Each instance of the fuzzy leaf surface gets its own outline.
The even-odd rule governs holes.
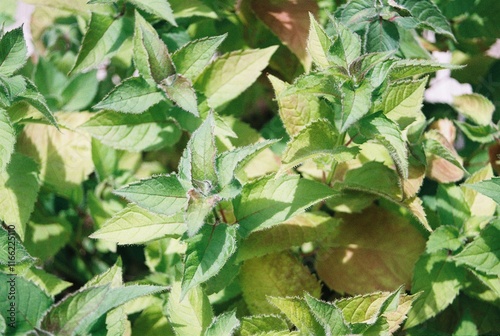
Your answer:
[[[284,164],[280,170],[286,170],[296,166],[306,160],[323,156],[328,158],[332,158],[340,162],[355,158],[356,154],[358,153],[358,149],[353,147],[349,148],[342,145],[337,145],[338,134],[335,128],[325,119],[320,119],[308,125],[298,133],[295,137],[291,139],[284,151],[282,158]]]
[[[214,336],[225,335],[232,336],[240,325],[240,323],[236,315],[236,311],[230,311],[232,312],[227,312],[215,317],[211,324],[207,329],[204,336]]]
[[[321,336],[326,334],[324,329],[310,310],[308,305],[304,299],[296,297],[289,297],[285,298],[279,297],[269,297],[268,301],[279,309],[297,328],[302,334],[314,335]]]
[[[182,214],[178,214],[171,216],[162,215],[150,212],[134,204],[129,204],[126,208],[119,212],[110,219],[97,231],[93,233],[90,237],[96,239],[102,239],[123,245],[128,244],[139,244],[144,243],[165,237],[179,237],[184,233],[185,229],[184,222]]]
[[[56,305],[52,307],[44,317],[41,324],[42,328],[58,335],[72,335],[76,333],[82,334],[89,331],[93,324],[103,315],[112,309],[136,298],[160,292],[166,289],[165,287],[144,285],[137,285],[115,288],[109,285],[85,288],[70,296],[68,296]]]
[[[456,266],[451,260],[448,260],[447,253],[445,251],[433,253],[432,255],[424,254],[416,264],[412,284],[412,293],[423,292],[418,299],[414,302],[413,306],[408,315],[408,318],[405,324],[405,329],[415,326],[429,319],[445,309],[455,298],[458,295],[465,277],[465,270]]]
[[[235,98],[248,88],[258,77],[263,69],[267,66],[272,54],[276,51],[277,47],[273,46],[263,49],[250,49],[242,51],[235,51],[223,55],[210,64],[200,76],[195,83],[195,87],[206,95],[209,106],[217,110],[221,106]]]
[[[267,176],[247,184],[243,188],[240,196],[236,198],[234,202],[235,208],[235,215],[240,226],[240,234],[244,237],[248,236],[250,232],[269,228],[286,220],[302,212],[308,207],[333,195],[334,191],[323,184],[313,181],[299,178],[297,175],[289,175],[279,177]]]
[[[328,52],[331,46],[332,42],[329,37],[324,30],[311,13],[309,13],[310,26],[309,29],[309,35],[307,41],[307,50],[312,59],[315,64],[321,68],[327,68],[330,64],[328,58]]]
[[[260,256],[285,250],[295,246],[299,246],[304,243],[314,241],[318,241],[336,232],[338,223],[335,219],[324,213],[320,212],[307,212],[298,215],[278,225],[266,230],[253,232],[248,238],[242,241],[238,251],[238,261],[241,261]]]
[[[192,288],[182,300],[181,297],[181,284],[178,282],[174,283],[166,305],[166,313],[169,321],[172,325],[177,335],[182,336],[202,335],[210,325],[214,316],[208,298],[199,286]]]
[[[84,124],[79,127],[89,133],[104,144],[116,149],[121,149],[129,151],[136,152],[152,150],[167,146],[171,146],[179,140],[181,135],[181,131],[175,122],[168,119],[166,113],[159,109],[153,109],[137,115],[124,115],[126,114],[110,111],[103,111],[96,114]]]
[[[213,228],[207,224],[201,229],[198,235],[190,239],[187,247],[182,285],[182,292],[181,296],[184,297],[189,290],[198,285],[208,280],[219,272],[231,256],[236,250],[236,237],[237,227],[220,224]]]
[[[323,327],[327,335],[344,335],[351,334],[352,330],[351,329],[346,322],[344,318],[341,310],[332,303],[325,302],[317,299],[306,293],[305,300],[310,309],[312,313]]]
[[[279,253],[271,254],[258,258],[249,259],[244,262],[240,271],[240,283],[245,301],[249,309],[252,314],[262,314],[279,313],[278,309],[267,301],[267,297],[272,296],[277,297],[298,296],[302,296],[304,291],[309,293],[315,297],[319,297],[321,291],[319,282],[299,260],[288,251]]]
[[[175,69],[171,59],[166,45],[160,38],[154,28],[136,11],[135,18],[135,29],[133,41],[134,45],[134,61],[138,71],[145,79],[153,78],[157,83],[175,73]]]
[[[173,174],[171,175],[161,175],[152,177],[147,179],[132,183],[115,191],[116,194],[125,198],[143,208],[153,212],[167,216],[173,215],[182,210],[186,207],[188,201],[186,193],[177,176]]]
[[[189,79],[193,83],[209,64],[217,49],[227,36],[225,33],[224,35],[208,37],[189,42],[173,53],[172,58],[178,73]]]
[[[18,70],[25,64],[28,57],[27,52],[27,48],[26,43],[24,40],[23,29],[20,27],[5,33],[0,39],[0,75],[10,76]]]
[[[131,27],[131,23],[128,18],[124,17],[116,19],[107,15],[92,12],[89,25],[84,37],[74,65],[71,72],[83,72],[98,65],[108,56],[117,50],[122,44],[128,36],[132,35]]]
[[[15,308],[15,328],[7,326],[5,335],[14,335],[25,334],[33,329],[34,326],[39,326],[39,322],[44,313],[50,306],[53,302],[50,296],[32,282],[22,277],[8,275],[0,272],[0,280],[4,285],[0,287],[0,295],[5,298],[0,303],[1,315],[6,321],[10,321],[9,309]],[[15,290],[15,301],[7,300],[12,285]],[[10,306],[13,301],[16,306]]]
[[[173,12],[168,0],[130,0],[130,2],[139,8],[151,14],[153,14],[168,22],[173,26],[177,26]]]
[[[356,58],[360,56],[361,52],[361,41],[358,35],[342,24],[342,23],[335,21],[334,25],[337,35],[329,50],[329,61],[336,65],[340,66],[346,69]]]
[[[500,221],[497,220],[488,225],[481,231],[479,236],[477,237],[458,254],[453,258],[460,264],[464,264],[478,271],[491,275],[495,275],[500,277]]]
[[[125,80],[117,86],[97,104],[93,107],[96,109],[107,109],[118,112],[137,114],[142,113],[147,110],[152,106],[157,104],[166,98],[163,93],[158,90],[155,86],[149,83],[144,79],[140,77],[133,77]]]

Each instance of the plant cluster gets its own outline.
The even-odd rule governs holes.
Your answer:
[[[0,33],[0,223],[0,333],[7,335],[422,335],[471,335],[499,333],[500,299],[500,200],[498,114],[500,62],[485,53],[500,36],[500,26],[494,22],[500,2],[496,0],[272,0],[155,0],[24,0],[36,6],[29,23],[35,51],[29,58],[22,27]],[[450,73],[454,79],[471,85],[475,92],[450,96],[445,103],[425,103],[423,94],[437,71]],[[0,3],[0,22],[11,24],[18,3],[11,0]],[[432,51],[447,51],[453,56],[449,65],[432,60]]]

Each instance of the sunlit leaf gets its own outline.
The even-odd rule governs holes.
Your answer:
[[[372,206],[359,214],[342,214],[338,216],[342,221],[338,227],[336,235],[326,239],[316,259],[316,267],[319,277],[331,288],[341,293],[358,294],[380,290],[392,290],[403,283],[409,289],[414,266],[420,254],[424,251],[425,241],[419,232],[405,219],[382,208]],[[386,239],[389,234],[391,239]]]
[[[271,254],[258,258],[251,259],[244,262],[240,272],[240,282],[245,300],[249,309],[252,314],[266,314],[280,312],[277,308],[268,303],[266,297],[271,296],[276,297],[297,296],[302,295],[304,291],[308,292],[315,297],[319,297],[320,291],[320,284],[304,265],[289,252],[283,252],[276,254]]]

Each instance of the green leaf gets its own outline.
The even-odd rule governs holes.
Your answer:
[[[334,191],[323,184],[313,181],[299,178],[297,175],[288,175],[279,177],[267,176],[251,182],[245,185],[242,190],[241,195],[235,199],[234,203],[235,211],[235,215],[240,226],[239,233],[244,237],[248,236],[251,232],[269,228],[282,222],[302,212],[308,207],[333,195]]]
[[[325,329],[327,335],[344,335],[351,334],[352,331],[346,322],[344,318],[340,309],[336,307],[334,303],[330,303],[326,302],[316,299],[309,294],[306,293],[305,300],[311,311],[319,322]]]
[[[188,201],[185,191],[175,174],[169,175],[160,175],[129,184],[115,191],[116,194],[125,198],[143,208],[153,212],[167,216],[173,215],[180,211],[184,210]]]
[[[193,189],[188,192],[189,199],[188,205],[185,216],[185,222],[187,225],[187,231],[188,237],[194,236],[206,222],[205,220],[220,200],[220,197],[217,195],[205,196]],[[204,183],[202,186],[206,186]]]
[[[466,137],[475,142],[478,142],[484,144],[489,143],[495,140],[498,135],[498,130],[491,125],[483,126],[474,125],[464,122],[454,120],[454,124],[464,133]]]
[[[6,274],[0,272],[0,280],[3,285],[0,288],[0,294],[3,299],[0,302],[0,313],[7,325],[7,331],[5,335],[23,335],[32,330],[36,326],[40,326],[39,321],[45,311],[49,308],[53,301],[45,292],[30,281],[18,276]],[[14,316],[14,321],[10,318]]]
[[[359,168],[353,169],[347,172],[343,181],[336,184],[340,189],[356,190],[375,194],[391,200],[402,200],[401,188],[398,183],[398,177],[395,171],[387,167],[383,164],[379,162],[368,162]]]
[[[287,170],[309,159],[321,157],[332,158],[340,162],[346,161],[355,158],[360,149],[353,147],[349,148],[342,145],[338,145],[338,134],[335,128],[326,119],[320,119],[308,125],[298,133],[295,137],[291,139],[284,151],[282,156],[282,160],[284,164],[279,170],[283,171]]]
[[[297,327],[301,334],[322,336],[320,335],[326,335],[325,331],[321,324],[317,321],[315,316],[311,312],[305,300],[301,298],[292,298],[270,297],[267,300],[283,312],[289,320]]]
[[[91,19],[84,37],[74,65],[71,72],[83,72],[98,65],[107,57],[116,52],[126,39],[128,37],[132,35],[130,18],[122,17],[116,19],[110,16],[92,12]]]
[[[482,95],[475,93],[470,94],[466,94],[453,97],[453,103],[452,105],[457,111],[473,121],[477,124],[481,126],[488,126],[492,121],[493,113],[495,109],[495,105],[487,98]]]
[[[11,157],[14,151],[14,147],[16,140],[16,134],[14,129],[5,110],[0,108],[0,173],[5,171],[6,168],[11,159]]]
[[[101,239],[117,243],[121,245],[130,244],[140,244],[166,237],[179,237],[184,233],[185,227],[182,214],[178,214],[171,216],[160,215],[145,210],[138,206],[130,203],[126,208],[116,214],[110,219],[98,230],[91,235],[90,238]]]
[[[443,250],[455,251],[462,247],[465,238],[461,236],[458,228],[454,226],[448,225],[442,225],[432,232],[426,244],[426,252],[430,254],[438,251]]]
[[[153,79],[158,83],[164,79],[175,73],[175,68],[170,57],[167,47],[163,41],[161,40],[156,31],[137,11],[135,14],[135,29],[133,41],[134,63],[140,75],[146,79]],[[156,2],[162,2],[161,0]]]
[[[24,244],[26,248],[31,254],[44,261],[56,255],[57,252],[69,242],[72,231],[71,224],[62,217],[56,217],[42,216],[36,211],[29,222],[28,222]]]
[[[180,139],[181,131],[177,125],[173,120],[169,120],[167,115],[164,110],[154,108],[138,115],[130,115],[109,111],[103,111],[96,114],[80,127],[94,137],[98,139],[104,144],[116,149],[121,149],[134,152],[147,151],[173,145]]]
[[[168,22],[173,26],[177,26],[174,16],[173,12],[168,1],[169,0],[130,0],[130,2],[139,8],[151,14],[153,14]]]
[[[437,200],[436,207],[441,225],[452,225],[459,229],[459,230],[463,228],[464,224],[471,216],[470,208],[465,200],[462,190],[457,186],[453,184],[439,184],[436,196]]]
[[[335,115],[335,122],[338,129],[343,133],[347,131],[350,127],[368,113],[372,104],[372,94],[373,88],[367,80],[359,86],[353,89],[349,84],[342,85],[342,106],[340,111],[340,115]]]
[[[464,264],[478,271],[491,275],[495,275],[500,277],[500,221],[497,220],[486,226],[481,232],[479,236],[477,237],[458,254],[454,258],[458,264]]]
[[[19,27],[3,34],[0,39],[0,75],[11,76],[18,70],[24,66],[28,57],[26,44],[24,39],[23,28]]]
[[[166,98],[162,92],[156,87],[149,83],[144,79],[140,77],[133,77],[125,80],[117,86],[97,104],[93,107],[96,109],[107,109],[119,112],[136,114],[144,112],[152,106],[157,104]]]
[[[185,298],[181,301],[181,284],[177,282],[172,285],[172,289],[166,305],[166,314],[175,331],[178,336],[187,336],[202,335],[210,325],[213,319],[213,313],[208,298],[199,286],[192,289],[187,293]]]
[[[25,248],[15,236],[16,232],[13,227],[7,227],[8,231],[2,227],[0,230],[0,265],[8,267],[9,273],[15,273],[15,266],[17,263],[21,263],[25,261],[34,261],[34,258],[29,254]]]
[[[258,78],[262,71],[268,64],[271,57],[276,50],[278,46],[274,46],[263,49],[249,49],[241,51],[235,51],[223,55],[210,64],[200,76],[195,83],[195,88],[204,93],[207,98],[209,106],[217,110],[226,103],[234,99],[244,91]]]
[[[17,233],[22,240],[24,240],[25,234],[26,224],[34,207],[40,186],[39,179],[39,170],[37,164],[31,159],[15,152],[6,170],[0,173],[0,218],[4,221],[7,226],[14,225]]]
[[[385,90],[381,108],[386,116],[397,123],[401,129],[405,129],[409,125],[416,121],[420,121],[424,119],[424,117],[421,111],[425,88],[428,78],[425,77],[417,80],[403,80],[392,82]]]
[[[142,311],[135,321],[132,327],[132,335],[147,335],[154,336],[152,335],[174,336],[175,334],[165,315],[164,314],[160,305],[151,305]]]
[[[40,269],[33,267],[29,269],[24,273],[23,278],[34,283],[37,286],[43,290],[49,295],[53,298],[55,296],[59,294],[66,289],[72,285],[72,283],[63,280],[51,274],[46,272],[42,269]]]
[[[458,160],[456,155],[449,149],[439,141],[439,138],[443,136],[437,132],[430,131],[426,133],[426,138],[424,141],[424,148],[427,155],[434,155],[438,157],[442,158],[451,163],[458,168],[462,170],[467,173],[466,169],[463,167],[462,163]]]
[[[412,288],[413,293],[423,292],[415,302],[408,315],[408,318],[405,324],[405,329],[407,329],[420,324],[434,316],[448,307],[459,293],[465,278],[465,270],[456,266],[448,257],[446,251],[430,254],[424,254],[419,260],[415,266]]]
[[[391,80],[396,80],[433,73],[439,70],[448,69],[453,70],[457,70],[463,67],[459,65],[444,64],[426,60],[408,59],[403,59],[395,62],[391,69],[390,76]]]
[[[313,61],[316,65],[323,69],[329,67],[330,65],[328,58],[328,52],[331,46],[332,42],[321,26],[316,20],[313,15],[314,14],[309,13],[310,26],[309,29],[309,36],[307,42],[307,50]]]
[[[285,336],[290,334],[289,328],[287,322],[279,315],[252,315],[243,317],[240,330],[241,336],[250,336],[262,334],[267,335],[274,335],[276,336],[281,335]]]
[[[40,177],[45,187],[49,188],[56,193],[67,198],[71,198],[76,197],[75,202],[79,203],[78,196],[79,192],[81,196],[81,183],[87,179],[88,175],[94,171],[94,167],[92,162],[91,145],[91,137],[85,133],[75,131],[75,127],[78,126],[88,119],[90,114],[85,112],[58,112],[56,116],[59,122],[63,127],[59,130],[49,125],[35,123],[31,123],[25,126],[17,144],[19,151],[35,159],[40,166]]]
[[[123,269],[122,260],[119,256],[115,264],[104,272],[95,276],[86,283],[81,289],[85,289],[92,288],[98,286],[109,285],[113,288],[120,288],[123,284]]]
[[[197,130],[193,133],[187,145],[180,162],[179,167],[179,174],[181,178],[192,183],[195,187],[199,184],[208,184],[203,193],[210,191],[212,187],[216,184],[218,179],[215,162],[217,151],[214,138],[215,122],[213,114],[210,114]]]
[[[207,329],[204,336],[218,336],[223,335],[232,336],[240,325],[240,323],[236,316],[236,312],[234,311],[226,312],[216,317],[215,317],[211,324]]]
[[[196,116],[199,116],[197,102],[197,98],[196,93],[194,89],[190,80],[185,77],[181,75],[174,75],[168,78],[167,78],[161,82],[160,86],[164,91],[169,99],[170,99],[183,109],[191,113]]]
[[[400,176],[404,179],[408,179],[408,152],[401,132],[398,126],[393,122],[382,115],[374,114],[360,120],[358,124],[360,134],[368,139],[372,139],[382,144],[388,151],[393,161]]]
[[[493,177],[489,180],[485,180],[472,184],[464,184],[464,186],[470,188],[479,192],[482,194],[487,196],[494,200],[496,203],[500,204],[500,177]]]
[[[401,287],[392,293],[388,292],[378,292],[351,297],[345,298],[335,301],[335,305],[341,310],[345,320],[356,328],[364,327],[365,328],[375,324],[382,318],[388,322],[389,332],[393,333],[399,328],[401,323],[406,319],[406,315],[410,309],[413,302],[419,295],[411,295],[401,294],[402,287]]]
[[[92,137],[92,161],[95,166],[95,172],[97,176],[99,183],[103,181],[107,178],[114,175],[117,171],[118,167],[118,162],[119,152],[116,150],[102,143],[98,140]]]
[[[86,109],[92,102],[98,90],[99,83],[96,76],[97,71],[91,71],[73,76],[61,92],[61,96],[63,104],[61,109],[65,111],[77,111]]]
[[[306,266],[289,251],[285,251],[279,253],[266,255],[262,257],[246,260],[243,264],[240,271],[239,279],[244,298],[249,310],[253,314],[261,314],[278,313],[279,311],[276,307],[267,302],[267,296],[281,297],[300,296],[306,291],[315,297],[319,297],[321,290],[320,284],[314,275],[312,275]]]
[[[333,21],[334,27],[337,35],[334,41],[329,50],[328,58],[330,62],[334,64],[342,67],[347,69],[354,60],[361,55],[361,41],[358,35],[345,26],[341,23],[337,21]]]
[[[181,298],[183,298],[190,289],[208,280],[217,274],[236,250],[236,233],[237,227],[224,224],[220,224],[214,227],[207,225],[204,226],[198,235],[189,240],[184,265],[184,272],[182,282],[182,289]]]
[[[295,246],[299,246],[307,242],[319,241],[337,231],[338,221],[323,212],[308,212],[298,215],[282,223],[267,230],[258,231],[251,234],[247,239],[243,240],[239,248],[237,260],[241,261],[256,257],[259,257],[268,254],[283,251]]]
[[[50,123],[58,128],[58,125],[54,115],[47,105],[45,98],[38,90],[37,88],[31,81],[27,80],[26,83],[26,89],[14,98],[13,103],[22,101],[27,103],[36,108]]]
[[[84,334],[90,330],[93,325],[102,316],[112,309],[132,300],[144,296],[164,291],[166,287],[142,285],[134,285],[123,287],[114,288],[109,283],[107,285],[85,288],[65,298],[57,305],[53,306],[43,318],[41,325],[43,329],[61,336],[65,335]]]
[[[454,40],[454,37],[451,28],[446,18],[432,1],[428,0],[395,0],[396,6],[398,8],[406,9],[412,16],[418,20],[419,24],[423,27],[434,31],[439,34],[442,34]]]
[[[177,69],[177,73],[181,74],[185,77],[194,82],[210,62],[217,49],[227,36],[227,34],[217,36],[212,36],[192,41],[183,46],[174,52],[172,59]]]
[[[243,147],[239,147],[233,150],[224,152],[219,155],[216,160],[218,176],[219,187],[221,191],[219,195],[223,196],[226,190],[231,191],[232,184],[236,184],[235,178],[235,174],[238,169],[263,150],[278,142],[275,140],[267,140]],[[230,192],[228,198],[233,196]],[[237,184],[239,188],[239,181]]]
[[[398,49],[399,45],[399,35],[398,30],[395,24],[391,22],[384,20],[374,20],[367,25],[365,35],[364,37],[365,41],[365,48],[366,52],[375,52],[390,51]]]
[[[295,135],[308,124],[320,118],[321,116],[320,110],[321,106],[320,100],[316,95],[303,92],[303,88],[301,86],[301,90],[295,90],[292,92],[288,92],[289,90],[294,88],[294,86],[290,85],[271,75],[267,75],[274,89],[279,109],[279,113],[288,134],[292,136]]]

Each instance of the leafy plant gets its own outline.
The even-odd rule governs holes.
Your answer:
[[[21,27],[2,32],[0,39],[0,229],[1,300],[0,330],[1,334],[78,335],[254,335],[483,334],[498,333],[500,256],[499,184],[497,156],[498,117],[495,112],[499,91],[494,89],[496,60],[484,54],[498,36],[487,8],[491,1],[370,0],[332,1],[299,0],[259,1],[98,0],[86,1],[28,0],[36,6],[30,24],[36,52],[29,58]],[[477,93],[456,94],[445,104],[429,104],[423,97],[437,70],[471,83]],[[8,0],[0,19],[10,24],[18,2]],[[449,51],[453,56],[451,65],[432,60],[431,51]],[[462,30],[462,24],[481,28],[476,35]],[[421,37],[437,34],[434,41]]]

